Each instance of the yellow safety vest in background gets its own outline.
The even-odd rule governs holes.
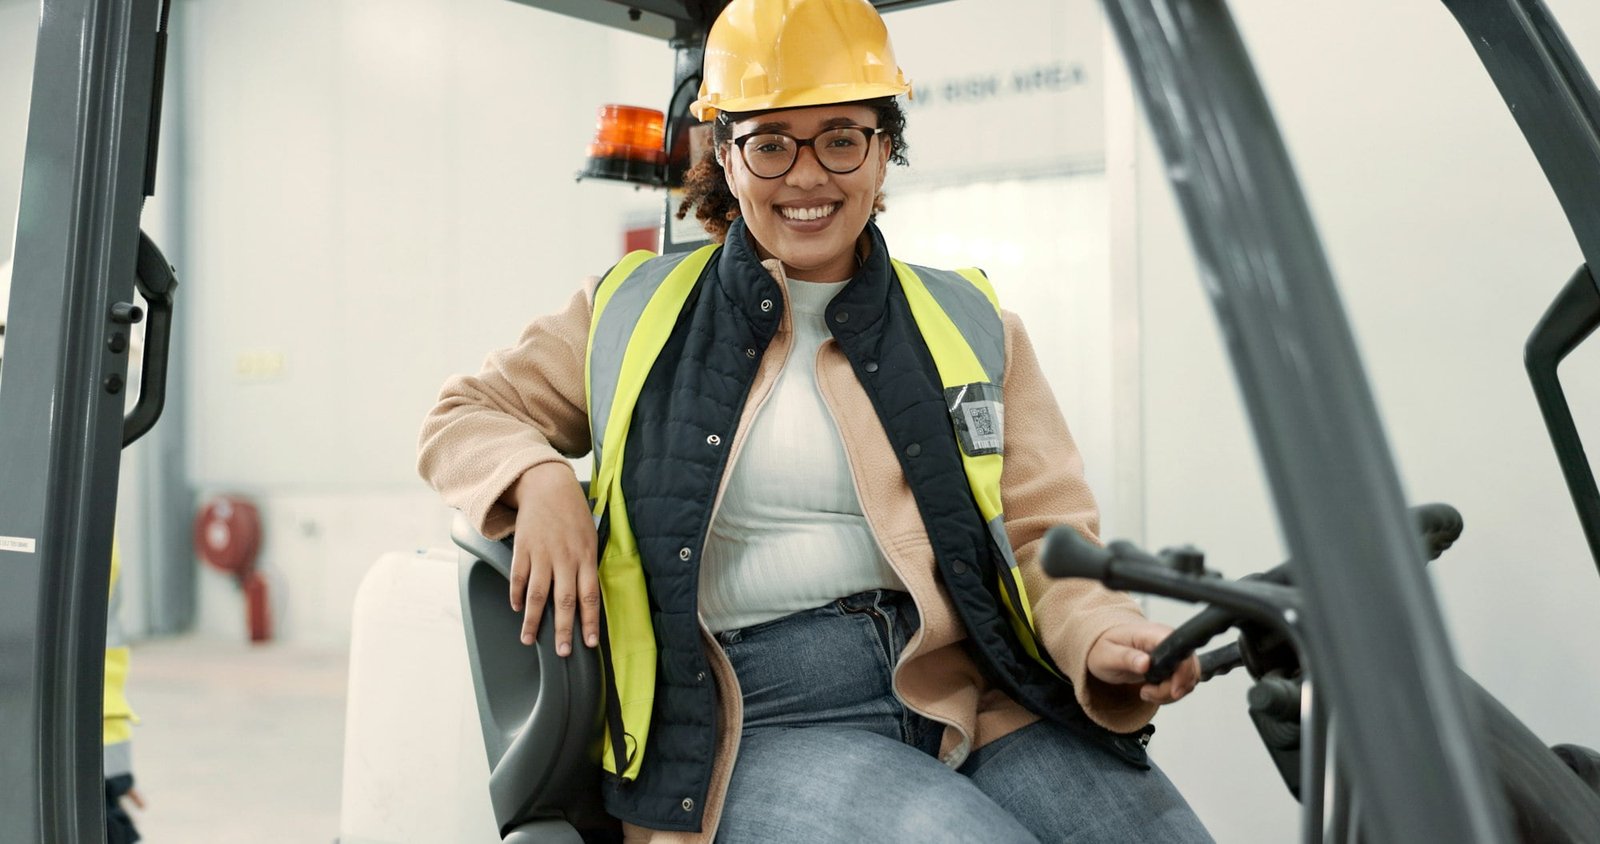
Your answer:
[[[131,758],[131,741],[133,725],[138,721],[127,700],[125,690],[130,658],[130,653],[119,619],[120,598],[119,581],[121,564],[118,544],[114,538],[112,547],[110,585],[108,608],[103,701],[103,733],[105,778],[132,773]]]

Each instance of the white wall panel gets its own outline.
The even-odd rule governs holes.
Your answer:
[[[412,467],[417,427],[447,374],[475,369],[489,348],[511,342],[525,321],[560,304],[586,274],[602,271],[618,256],[622,210],[653,197],[574,181],[605,88],[608,36],[595,28],[512,3],[356,2],[335,3],[203,3],[186,41],[195,71],[193,164],[190,175],[195,264],[190,270],[201,355],[195,360],[192,459],[199,484],[322,490],[416,485]],[[573,72],[575,56],[602,72]]]
[[[9,260],[12,252],[26,133],[40,5],[36,0],[0,0],[0,263]]]
[[[623,221],[655,214],[661,194],[605,183],[575,181],[600,103],[619,101],[661,106],[670,91],[671,52],[662,44],[597,28],[503,0],[445,3],[428,0],[257,3],[218,1],[191,4],[180,40],[191,79],[188,191],[192,265],[184,269],[187,327],[193,334],[190,460],[197,489],[248,494],[260,503],[267,528],[261,563],[272,584],[280,639],[321,643],[344,642],[356,583],[385,550],[448,544],[448,514],[414,472],[416,431],[448,375],[476,370],[489,350],[513,342],[527,321],[562,304],[585,275],[602,272],[620,255]],[[206,571],[201,578],[201,630],[242,636],[238,595],[226,579]]]

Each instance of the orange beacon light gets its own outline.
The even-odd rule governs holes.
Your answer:
[[[579,178],[604,178],[655,186],[663,185],[665,181],[664,116],[660,110],[613,104],[599,108],[595,137],[587,149],[588,160]]]

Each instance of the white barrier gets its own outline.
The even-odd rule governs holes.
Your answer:
[[[488,765],[473,691],[460,609],[457,555],[452,551],[433,549],[412,553],[390,552],[379,559],[360,584],[353,611],[339,844],[413,844],[499,842],[488,793]]]

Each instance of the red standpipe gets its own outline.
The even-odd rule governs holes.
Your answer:
[[[272,640],[272,629],[267,584],[256,568],[262,533],[259,511],[249,500],[238,496],[221,496],[208,501],[195,520],[194,537],[196,552],[207,565],[234,578],[244,593],[247,629],[251,642],[261,643]]]

